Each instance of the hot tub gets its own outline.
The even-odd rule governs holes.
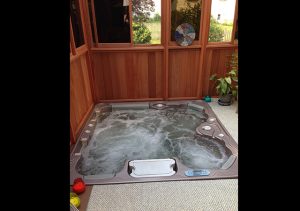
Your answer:
[[[105,184],[159,181],[176,180],[188,180],[234,178],[238,178],[238,155],[237,144],[223,126],[207,103],[202,101],[161,101],[152,102],[97,104],[82,131],[70,155],[70,184],[77,177],[83,178],[86,184]]]

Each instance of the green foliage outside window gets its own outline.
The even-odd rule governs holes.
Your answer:
[[[192,4],[188,2],[186,3],[186,7],[182,9],[178,10],[172,10],[171,15],[171,40],[175,41],[175,31],[178,26],[179,25],[183,23],[188,23],[192,25],[194,27],[196,35],[195,40],[199,40],[200,22],[202,1],[197,2],[199,3]]]
[[[151,38],[151,33],[149,29],[147,28],[145,24],[137,22],[138,23],[133,22],[133,31],[135,36],[133,38],[134,43],[137,44],[150,44]]]
[[[210,21],[209,40],[208,38],[209,43],[210,42],[219,42],[223,41],[224,33],[224,32],[217,20],[211,16]]]

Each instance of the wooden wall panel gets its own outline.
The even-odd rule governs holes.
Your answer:
[[[212,74],[216,74],[219,76],[224,76],[226,73],[226,62],[228,62],[230,57],[234,51],[234,48],[208,48],[206,51],[206,57],[204,69],[203,80],[202,78],[203,89],[202,96],[210,95],[213,96],[217,96],[214,85],[214,82],[209,80],[209,79]]]
[[[95,89],[95,99],[97,103],[103,100],[131,99],[157,98],[162,97],[162,66],[163,52],[159,51],[149,52],[92,52],[92,62],[94,71]]]
[[[163,51],[92,51],[92,63],[94,71],[95,97],[95,103],[100,102],[103,100],[139,100],[159,98],[164,98],[163,88],[166,83],[166,79],[164,79],[163,62]],[[197,92],[198,86],[202,90],[201,97],[206,95],[217,96],[213,86],[213,82],[209,81],[210,76],[215,73],[223,76],[226,72],[225,65],[229,58],[238,46],[226,47],[208,47],[205,54],[203,70],[200,67],[201,49],[169,49],[169,57],[168,62],[169,64],[167,93],[168,91],[168,99],[177,98],[187,99],[189,98],[193,99],[199,96]]]
[[[168,84],[169,82],[168,90],[168,94],[169,98],[180,97],[197,97],[197,80],[199,75],[200,67],[200,57],[201,49],[185,49],[183,50],[169,50],[169,61]]]
[[[86,60],[87,53],[84,54],[75,59],[71,61],[70,66],[70,121],[71,129],[73,133],[75,140],[81,127],[86,117],[91,110],[93,106],[93,101],[90,82],[88,72],[88,66]]]

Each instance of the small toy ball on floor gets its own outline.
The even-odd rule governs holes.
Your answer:
[[[72,188],[73,192],[76,192],[74,193],[79,194],[85,191],[85,185],[84,181],[80,178],[78,178],[74,180]]]
[[[76,207],[77,209],[80,205],[80,199],[76,193],[70,192],[70,203]]]

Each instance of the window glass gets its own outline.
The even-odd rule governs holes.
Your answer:
[[[210,25],[209,38],[208,42],[230,42],[231,40],[233,25],[234,16],[235,10],[235,0],[212,0],[211,12]]]
[[[200,23],[202,0],[171,0],[171,41],[175,41],[175,34],[176,28],[180,25],[184,23],[188,23],[193,26],[196,34],[195,40],[199,40]]]
[[[132,8],[133,26],[133,40],[135,44],[160,44],[161,42],[161,0],[132,0],[132,4],[133,4]]]
[[[130,35],[129,4],[129,0],[94,0],[94,4],[96,20],[97,27],[98,39],[100,43],[130,43]]]

